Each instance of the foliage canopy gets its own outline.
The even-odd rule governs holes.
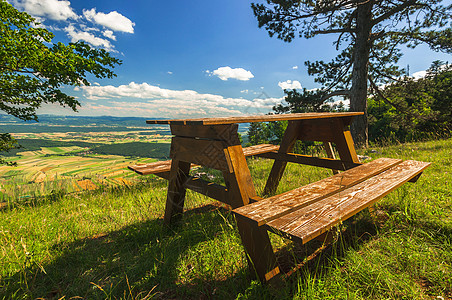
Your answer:
[[[333,96],[342,95],[350,98],[350,107],[352,111],[362,111],[367,113],[368,82],[374,90],[378,89],[378,83],[390,83],[406,72],[396,65],[402,54],[399,48],[402,44],[412,48],[421,43],[426,43],[434,50],[440,50],[448,53],[452,52],[452,30],[450,26],[450,12],[452,5],[443,5],[441,0],[323,0],[319,1],[303,0],[266,0],[266,4],[251,4],[260,28],[264,27],[270,35],[287,42],[292,41],[296,36],[308,38],[325,34],[338,34],[335,45],[339,53],[331,62],[318,61],[306,63],[309,74],[315,76],[315,81],[323,85],[323,90]],[[362,145],[367,143],[367,119],[357,117],[352,126],[352,132],[357,143]]]
[[[377,141],[383,140],[388,141],[408,141],[436,137],[448,137],[452,135],[452,65],[435,60],[427,71],[426,77],[417,80],[407,77],[402,80],[392,83],[384,88],[381,96],[369,97],[369,136],[370,140]]]
[[[60,90],[63,86],[73,86],[90,85],[87,76],[91,74],[98,78],[111,78],[115,75],[112,70],[116,65],[121,64],[120,60],[113,57],[103,49],[95,49],[83,42],[70,43],[66,45],[60,42],[53,44],[52,40],[54,36],[51,32],[44,28],[33,18],[25,12],[20,12],[4,0],[0,0],[0,110],[23,120],[37,120],[36,110],[46,103],[55,103],[70,108],[75,111],[80,104],[74,97],[68,95]],[[6,151],[16,146],[14,139],[8,134],[2,134],[0,141],[0,151]],[[0,163],[5,163],[1,158]]]

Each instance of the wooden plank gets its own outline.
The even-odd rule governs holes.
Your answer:
[[[253,156],[268,152],[274,151],[278,151],[280,147],[279,145],[265,144],[258,144],[260,145],[256,145],[243,148],[243,152],[246,157],[249,156]]]
[[[141,164],[133,165],[128,166],[129,169],[141,175],[155,174],[163,178],[169,177],[164,175],[160,176],[159,173],[169,172],[171,168],[171,160],[166,161],[159,161],[145,164]],[[276,151],[280,148],[278,145],[266,144],[262,144],[243,148],[243,152],[245,156],[251,156],[260,154],[271,151]],[[198,167],[200,165],[192,164],[191,168]]]
[[[272,246],[266,229],[255,225],[241,219],[236,219],[238,229],[241,239],[247,253],[247,258],[251,275],[256,274],[262,282],[268,281],[277,276],[280,272]],[[233,169],[233,173],[223,172],[224,177],[228,193],[230,205],[234,208],[240,207],[249,204],[249,199],[257,196],[246,161],[246,160],[240,145],[235,146],[231,146],[227,148],[228,156],[231,162]]]
[[[354,144],[350,130],[348,125],[344,124],[342,120],[337,119],[333,120],[332,129],[334,133],[334,139],[332,140],[336,145],[337,150],[342,161],[347,161],[356,163],[360,163],[355,149]]]
[[[190,176],[184,184],[184,188],[187,188],[219,201],[228,204],[228,199],[227,188],[221,185],[201,179],[198,177]]]
[[[169,172],[171,168],[171,160],[166,160],[168,161],[160,161],[144,164],[132,165],[128,166],[129,169],[141,175],[157,174],[158,173]],[[192,167],[194,167],[199,166],[192,163]]]
[[[237,133],[238,129],[238,124],[232,124],[210,125],[179,125],[171,124],[171,133],[174,135],[184,137],[193,137],[206,139],[217,140],[221,140],[225,141],[229,145],[239,145],[240,143],[239,138]]]
[[[193,163],[223,171],[232,172],[232,167],[226,157],[227,154],[225,150],[227,145],[222,141],[203,140],[191,138],[177,137],[173,137],[171,145],[170,156],[172,159],[176,159]]]
[[[278,121],[289,120],[295,120],[318,119],[331,118],[352,117],[364,114],[361,112],[341,112],[339,113],[300,113],[288,114],[266,115],[245,116],[235,117],[208,118],[186,119],[158,120],[147,120],[146,123],[149,124],[164,124],[187,125],[205,125],[228,124],[239,123],[262,122]]]
[[[304,141],[314,141],[329,142],[334,140],[334,132],[332,126],[334,126],[332,121],[336,119],[312,119],[308,120],[304,120],[300,121],[300,126],[297,139]]]
[[[288,162],[284,160],[275,160],[264,188],[264,195],[273,194],[276,190],[278,186],[284,172],[285,168]],[[284,133],[278,153],[282,154],[292,152],[294,146],[297,139],[300,125],[301,121],[289,121],[288,125]]]
[[[359,184],[353,186],[341,192],[328,197],[267,223],[269,230],[275,230],[282,233],[292,239],[305,243],[329,230],[334,226],[350,217],[374,203],[408,181],[415,177],[428,167],[430,163],[415,161],[405,161]]]
[[[249,203],[249,198],[252,197],[257,196],[254,186],[252,178],[244,155],[241,146],[237,145],[238,146],[231,146],[226,149],[228,155],[226,156],[230,159],[230,163],[232,166],[232,171],[233,175],[228,175],[225,171],[223,173],[227,188],[229,184],[233,184],[237,179],[240,184],[238,187],[240,190],[241,195],[245,194],[249,197],[245,199],[237,198],[233,195],[230,196],[230,203],[228,203],[232,208],[240,207]],[[227,182],[231,181],[231,183]]]
[[[169,180],[166,204],[164,218],[164,223],[168,225],[175,219],[180,219],[182,215],[184,204],[186,190],[183,186],[187,179],[189,175],[190,163],[173,159],[172,162]]]
[[[263,153],[256,156],[265,158],[288,162],[308,165],[344,171],[361,165],[361,163],[357,163],[339,160],[335,159],[315,157],[307,155],[296,154],[290,153],[279,153],[272,151],[274,152]]]
[[[387,170],[392,167],[402,162],[403,160],[386,158],[381,158],[330,177],[287,192],[260,201],[234,210],[238,217],[242,217],[260,226],[289,213],[312,204],[352,186],[360,183],[369,178]]]

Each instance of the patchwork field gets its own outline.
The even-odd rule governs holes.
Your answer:
[[[9,157],[8,160],[16,162],[17,166],[13,167],[7,166],[0,166],[0,202],[5,202],[50,195],[54,193],[70,193],[85,190],[94,190],[101,187],[123,185],[133,185],[142,180],[138,175],[127,169],[127,165],[155,161],[152,157],[134,158],[118,155],[95,154],[90,147],[68,146],[61,147],[40,147],[36,150],[23,149],[14,156]],[[169,146],[164,139],[158,139],[160,143],[143,143],[143,144],[157,147],[162,145]],[[117,148],[123,144],[128,149],[129,143],[111,144],[115,147],[113,150],[121,154],[122,150]],[[101,144],[97,147],[101,150],[110,145]],[[57,141],[61,142],[61,134]],[[39,139],[33,142],[39,143]],[[124,150],[124,156],[128,151]]]
[[[105,144],[122,143],[143,141],[150,142],[171,142],[167,135],[162,135],[154,131],[146,130],[148,131],[138,130],[136,131],[119,131],[97,132],[53,132],[31,133],[14,133],[13,136],[17,139],[30,139],[51,140],[63,142],[71,142],[76,141],[80,142],[101,143]]]

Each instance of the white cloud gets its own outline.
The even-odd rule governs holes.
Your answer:
[[[212,72],[208,71],[205,72],[207,73],[219,77],[220,79],[225,81],[229,79],[234,79],[243,81],[247,81],[252,78],[254,78],[254,76],[251,72],[246,70],[242,68],[232,68],[228,66],[226,67],[221,67],[217,69]]]
[[[12,1],[13,5],[17,8],[25,11],[30,14],[34,16],[43,17],[58,21],[70,19],[77,19],[79,18],[73,10],[70,5],[70,1],[48,0],[23,0],[21,1],[17,0]]]
[[[64,28],[64,29],[67,33],[70,38],[71,38],[71,42],[75,42],[81,40],[82,40],[96,47],[102,47],[106,50],[109,51],[113,51],[114,48],[112,44],[108,40],[97,37],[94,35],[88,32],[76,30],[74,26],[71,24]]]
[[[127,32],[128,33],[133,33],[135,24],[131,20],[117,12],[118,11],[113,11],[107,14],[100,12],[96,12],[96,8],[92,8],[91,10],[83,10],[83,14],[87,20],[92,21],[90,22],[96,23],[111,29],[115,31]]]
[[[426,76],[427,72],[425,70],[423,71],[419,71],[412,74],[411,77],[415,78],[413,79],[417,79],[424,78]]]
[[[220,95],[210,94],[201,94],[192,90],[173,90],[165,89],[145,83],[138,83],[132,82],[126,85],[114,86],[82,86],[82,88],[85,98],[103,103],[94,103],[91,107],[100,107],[105,106],[105,100],[108,100],[108,107],[113,106],[108,110],[115,111],[123,110],[124,115],[136,115],[160,117],[182,117],[205,116],[222,116],[243,115],[257,113],[263,114],[270,112],[273,106],[283,101],[283,98],[272,98],[260,99],[258,98],[251,100],[240,98],[227,98]],[[123,100],[128,98],[141,99],[144,101],[127,102]],[[113,99],[121,99],[121,101],[116,101]]]
[[[335,105],[339,105],[341,103],[343,104],[345,108],[349,108],[350,106],[350,100],[346,99],[347,100],[344,100],[328,101],[323,104],[328,105],[332,107]]]
[[[243,90],[241,90],[240,93],[243,93],[248,94],[249,92],[249,90],[247,89]]]
[[[174,73],[172,71],[168,71],[167,74],[172,75]]]
[[[278,82],[278,86],[282,89],[301,89],[302,87],[300,82],[295,80],[294,81],[288,80],[284,82]]]
[[[104,36],[113,40],[116,40],[116,36],[114,35],[113,31],[109,30],[105,30],[104,32],[103,30],[103,34]]]
[[[294,69],[294,70],[298,69],[298,66],[293,66],[292,69]]]

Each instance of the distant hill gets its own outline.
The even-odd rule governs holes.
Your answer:
[[[44,115],[38,115],[39,122],[31,121],[23,121],[10,115],[0,114],[0,133],[21,133],[25,132],[32,133],[61,132],[96,132],[119,131],[125,131],[148,130],[163,135],[170,135],[170,130],[168,125],[154,125],[146,124],[146,120],[150,118],[136,117],[91,116],[66,116]],[[243,134],[248,130],[248,124],[239,124],[239,132]],[[159,119],[164,120],[164,118],[152,118],[153,119]]]
[[[134,117],[120,117],[102,116],[96,117],[74,116],[65,116],[43,115],[38,116],[40,122],[30,121],[23,121],[9,115],[0,114],[0,132],[17,133],[21,133],[25,132],[32,133],[59,132],[95,132],[148,130],[163,135],[170,134],[169,127],[164,125],[158,126],[146,124],[148,118]]]

